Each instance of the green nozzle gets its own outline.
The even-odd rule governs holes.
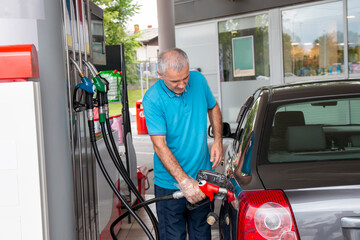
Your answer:
[[[92,78],[95,86],[97,90],[97,91],[104,92],[106,91],[106,87],[104,83],[102,82],[98,76],[96,76]]]

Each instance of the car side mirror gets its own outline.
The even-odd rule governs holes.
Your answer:
[[[234,134],[231,133],[231,128],[229,123],[225,122],[223,124],[223,132],[222,137],[231,138],[232,138]],[[214,137],[212,125],[209,125],[208,130],[208,136],[213,138]]]

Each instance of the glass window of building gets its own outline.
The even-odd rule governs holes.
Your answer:
[[[227,20],[218,22],[219,42],[220,76],[221,81],[254,80],[263,78],[267,79],[270,77],[269,56],[269,45],[268,28],[269,22],[267,13],[254,16]]]
[[[322,79],[344,78],[344,46],[343,15],[343,1],[337,1],[321,4],[313,5],[292,9],[282,11],[282,29],[283,51],[284,75],[286,82],[305,80],[310,76],[309,80]],[[359,0],[352,0],[355,2]]]
[[[358,0],[348,0],[347,20],[348,22],[348,49],[349,69],[350,77],[359,77],[360,75],[360,1]]]

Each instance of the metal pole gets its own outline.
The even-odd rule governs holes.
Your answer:
[[[87,222],[85,216],[86,211],[85,204],[86,200],[85,199],[85,190],[83,167],[83,161],[85,160],[83,156],[83,144],[81,130],[81,113],[77,113],[77,136],[78,144],[79,166],[80,187],[81,201],[81,207],[82,213],[81,215],[82,223],[83,239],[87,239],[88,230],[87,226]],[[78,49],[76,49],[74,45],[73,50],[73,52],[78,51],[78,56],[80,69],[82,69],[82,47],[80,29],[79,1],[75,1],[75,7],[76,25],[78,44]],[[83,116],[84,118],[84,114],[82,114]]]
[[[148,80],[149,72],[148,68],[149,66],[149,62],[147,62],[146,65],[146,87],[148,90],[149,86]]]
[[[348,17],[347,19],[348,11],[347,0],[343,0],[343,14],[344,28],[343,33],[344,31],[344,46],[343,50],[344,56],[344,71],[345,79],[349,79],[349,68],[348,49]]]
[[[81,221],[83,229],[85,220],[82,213],[81,207],[83,203],[81,194],[79,199],[79,192],[81,193],[81,184],[78,185],[79,177],[77,174],[78,173],[78,169],[76,152],[77,138],[79,138],[79,120],[77,114],[72,113],[72,107],[70,110],[72,116],[70,117],[73,118],[74,116],[73,128],[74,126],[74,131],[72,136],[72,140],[74,143],[73,153],[74,157],[74,174],[76,194],[76,201],[75,203],[77,212],[76,213],[77,218],[76,221],[77,229],[76,227],[77,233],[77,239],[81,239],[81,235],[83,240],[85,236],[81,234],[81,229],[79,219]],[[72,48],[72,58],[76,61],[76,55],[75,44],[76,46],[75,37],[75,31],[76,27],[74,18],[75,20],[74,6],[72,1],[70,1],[71,26]],[[69,80],[71,84],[67,87],[72,88],[77,84],[77,79],[76,70],[72,67],[73,74],[73,78]],[[68,97],[70,97],[69,102],[73,102],[71,98],[72,94]]]
[[[86,178],[87,192],[86,196],[87,208],[87,215],[86,213],[88,224],[88,239],[97,239],[97,232],[94,232],[94,228],[96,228],[96,221],[95,210],[93,213],[91,208],[92,204],[91,205],[92,199],[90,193],[94,192],[94,188],[95,184],[90,177],[92,172],[91,167],[94,167],[93,162],[93,157],[91,149],[91,145],[88,139],[86,128],[87,123],[86,119],[85,112],[83,112],[83,125],[84,137],[85,159],[86,159],[85,164],[86,170],[83,172]],[[81,9],[82,27],[82,33],[84,53],[84,60],[86,61],[88,60],[87,49],[87,43],[89,39],[89,34],[89,29],[87,24],[89,16],[89,8],[85,9],[84,5],[84,1],[86,1],[88,7],[89,5],[88,0],[81,0],[80,5]],[[88,75],[89,73],[87,67],[84,74]],[[85,15],[85,10],[87,12]],[[91,220],[94,219],[94,221]]]
[[[91,212],[89,212],[90,218],[90,222],[92,217],[93,219],[93,226],[94,226],[92,230],[93,232],[92,237],[93,235],[93,239],[99,239],[98,220],[98,216],[97,211],[98,213],[97,200],[97,190],[96,167],[96,161],[94,157],[94,153],[92,149],[91,144],[89,144],[90,150],[90,161],[88,172],[88,176],[90,175],[91,184],[92,188],[91,196],[89,198],[89,209],[93,208]],[[83,17],[84,29],[84,35],[85,33],[85,21],[87,24],[87,34],[88,32],[87,39],[86,38],[86,34],[83,38],[89,41],[89,53],[91,59],[92,48],[90,46],[92,46],[91,27],[90,1],[88,0],[84,0],[86,4],[86,8],[83,7],[83,14],[87,17]],[[85,59],[87,62],[88,58],[86,44],[86,40],[85,42]],[[88,69],[87,67],[86,70],[86,74],[89,74]],[[86,13],[85,15],[85,11],[86,9]],[[89,143],[88,140],[87,143]]]
[[[158,23],[158,31],[159,47],[159,51],[160,53],[168,49],[174,48],[175,46],[175,20],[174,15],[175,17],[174,10],[174,0],[157,0]]]
[[[78,202],[77,196],[76,173],[75,151],[74,140],[74,134],[72,112],[73,107],[72,105],[72,101],[70,100],[72,95],[71,90],[71,77],[70,62],[69,57],[70,59],[69,48],[67,38],[67,30],[68,28],[72,30],[71,22],[70,21],[70,26],[67,26],[66,15],[67,10],[66,6],[66,1],[62,0],[63,20],[64,34],[66,35],[65,40],[66,65],[67,84],[68,104],[69,109],[68,110],[69,114],[70,126],[69,125],[70,133],[70,139],[71,157],[71,161],[73,174],[72,179],[73,186],[74,202],[74,223],[76,224],[75,228],[77,236],[78,240],[79,239],[78,224],[78,211],[77,200]],[[72,37],[72,46],[74,46],[74,42]]]
[[[141,90],[141,98],[143,98],[143,75],[142,68],[142,64],[141,62],[139,68],[140,72],[139,70],[140,74],[140,78]]]

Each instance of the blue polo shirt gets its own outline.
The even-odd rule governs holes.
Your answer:
[[[212,94],[205,78],[202,74],[196,71],[190,71],[189,81],[185,91],[179,96],[174,93],[167,88],[163,80],[159,79],[146,93],[143,99],[143,105],[147,128],[150,135],[165,135],[167,145],[176,158],[183,170],[190,176],[195,179],[199,170],[204,169],[211,170],[211,165],[209,152],[207,144],[207,111],[216,105],[216,100]],[[154,184],[160,187],[170,189],[178,189],[175,185],[177,182],[168,172],[155,152],[154,157]]]

